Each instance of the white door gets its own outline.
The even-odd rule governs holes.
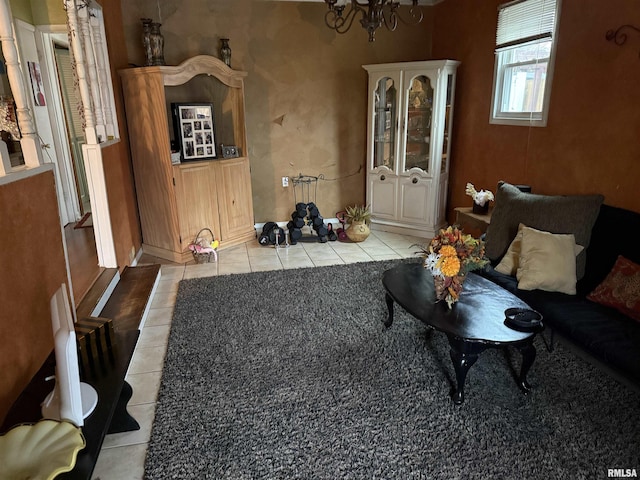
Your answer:
[[[78,117],[76,104],[71,105],[69,98],[77,100],[77,96],[72,92],[73,84],[68,85],[69,81],[73,82],[70,67],[70,59],[68,55],[68,39],[65,26],[39,27],[37,39],[40,52],[42,73],[46,91],[49,101],[47,105],[51,122],[53,144],[52,147],[58,160],[58,168],[67,186],[64,192],[67,210],[73,212],[73,217],[67,221],[71,222],[79,220],[88,208],[90,210],[88,199],[88,191],[83,165],[77,168],[77,161],[82,164],[82,156],[81,149],[77,152],[73,151],[74,141],[77,136],[76,132],[83,134],[82,124]],[[70,113],[75,108],[75,123]],[[61,68],[57,67],[60,58]],[[62,90],[66,87],[67,92]]]
[[[71,164],[74,174],[78,202],[80,206],[80,213],[85,215],[91,211],[89,192],[82,154],[82,146],[86,141],[82,124],[82,119],[79,113],[81,105],[74,91],[74,80],[69,47],[54,40],[54,47],[55,65],[57,69],[58,84],[64,111],[66,131],[69,149],[71,154]]]

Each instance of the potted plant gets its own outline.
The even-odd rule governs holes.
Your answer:
[[[467,183],[466,186],[465,193],[470,196],[471,196],[474,202],[472,211],[473,213],[485,215],[488,213],[489,207],[489,202],[494,200],[494,196],[492,192],[483,190],[477,191],[472,183]]]
[[[354,242],[360,242],[365,240],[369,236],[370,232],[369,224],[371,217],[371,213],[369,207],[364,205],[353,205],[346,208],[345,218],[349,226],[345,232],[349,239]]]

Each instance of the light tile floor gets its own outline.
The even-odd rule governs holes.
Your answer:
[[[416,244],[426,243],[426,239],[376,231],[366,241],[358,243],[328,242],[323,244],[299,242],[287,248],[265,247],[254,241],[220,251],[218,263],[200,264],[177,264],[143,255],[138,264],[161,263],[161,277],[131,362],[127,378],[133,389],[133,396],[129,402],[128,410],[141,425],[140,431],[107,435],[93,475],[93,480],[134,480],[143,478],[146,451],[154,418],[156,397],[158,392],[178,285],[182,279],[197,278],[230,274],[343,264],[367,261],[397,259],[416,256]]]

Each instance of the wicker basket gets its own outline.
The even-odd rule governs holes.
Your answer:
[[[215,238],[211,229],[207,228],[204,228],[199,231],[194,240],[190,243],[188,247],[192,254],[196,263],[200,264],[209,263],[213,260],[217,262],[217,257],[216,246],[214,246]]]
[[[370,234],[370,229],[366,222],[362,221],[353,221],[350,225],[345,232],[348,238],[353,242],[361,242],[367,239]]]

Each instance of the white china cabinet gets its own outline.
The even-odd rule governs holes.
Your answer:
[[[370,206],[372,215],[371,224],[372,229],[432,238],[445,223],[450,154],[450,141],[456,70],[459,62],[451,60],[433,60],[427,61],[369,65],[364,66],[369,76],[368,87],[367,202]]]

